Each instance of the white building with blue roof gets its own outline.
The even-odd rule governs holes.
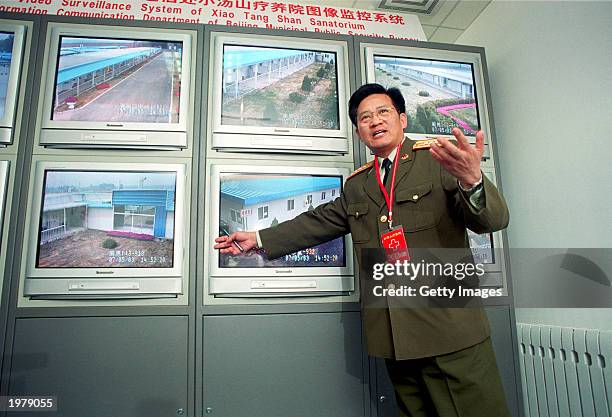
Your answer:
[[[238,46],[227,45],[224,50],[223,57],[223,71],[222,84],[224,103],[237,99],[252,91],[264,88],[278,81],[315,62],[334,62],[335,54],[304,50],[271,48]]]
[[[467,99],[473,99],[475,98],[472,68],[470,64],[415,59],[407,59],[392,57],[376,56],[376,64],[378,68],[385,69],[397,74],[405,76],[439,89],[455,97]]]
[[[66,236],[88,229],[104,231],[125,232],[151,236],[160,239],[173,239],[174,229],[175,191],[165,189],[118,189],[107,192],[81,192],[51,193],[45,194],[41,224],[40,244],[60,239]]]
[[[341,177],[315,176],[269,176],[261,174],[255,175],[235,175],[222,177],[221,184],[220,215],[221,224],[226,224],[231,232],[241,230],[259,230],[293,218],[302,213],[321,204],[332,201],[340,195],[342,181]]]

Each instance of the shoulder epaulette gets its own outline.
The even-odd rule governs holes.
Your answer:
[[[347,177],[347,181],[351,178],[364,171],[372,167],[374,163],[373,159],[356,170],[351,174]]]
[[[431,144],[437,141],[437,139],[428,139],[426,140],[419,140],[415,142],[412,148],[412,150],[430,149]]]

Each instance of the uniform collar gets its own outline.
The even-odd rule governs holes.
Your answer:
[[[393,149],[393,150],[386,158],[378,157],[379,166],[382,166],[384,159],[388,159],[393,163],[395,159],[397,152],[397,147]]]
[[[397,156],[399,159],[395,185],[397,188],[405,178],[410,170],[414,156],[412,148],[414,142],[408,138],[406,138],[400,149],[399,155],[396,147],[388,157],[392,162]],[[371,168],[368,173],[365,181],[363,185],[365,193],[380,206],[385,202],[384,197],[380,189],[374,172],[374,168]],[[384,158],[379,158],[381,165]]]

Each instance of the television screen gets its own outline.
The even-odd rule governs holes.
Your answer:
[[[478,263],[483,264],[487,270],[501,270],[503,254],[502,250],[503,246],[501,236],[501,231],[489,233],[478,234],[468,230],[468,237],[470,246],[475,262]],[[495,185],[497,184],[494,168],[483,166],[481,169],[484,175]]]
[[[175,201],[177,172],[127,171],[102,171],[46,169],[44,173],[43,192],[39,223],[36,268],[173,268],[174,250]]]
[[[9,165],[9,161],[2,160],[4,161],[0,161],[0,242],[2,239],[2,234],[4,222],[4,211],[6,200],[8,187]],[[0,288],[1,290],[1,283]]]
[[[387,87],[398,87],[405,98],[408,121],[407,133],[437,134],[450,135],[453,127],[458,127],[468,136],[474,136],[480,128],[473,64],[467,63],[425,59],[413,59],[374,54],[375,81]]]
[[[181,93],[181,75],[183,42],[176,41],[63,36],[59,37],[58,63],[56,67],[52,114],[51,120],[60,121],[177,124],[179,120]]]
[[[220,173],[220,192],[219,233],[223,235],[246,230],[252,231],[275,226],[279,223],[293,218],[324,203],[332,201],[340,195],[342,184],[342,175],[287,175],[256,173],[250,174]],[[267,268],[290,267],[341,267],[346,266],[344,237],[343,237],[272,260],[268,259],[263,251],[252,251],[237,255],[219,254],[219,268]]]
[[[336,52],[299,49],[290,49],[223,44],[222,100],[221,125],[232,125],[265,127],[340,130],[337,56]]]
[[[0,121],[4,117],[7,105],[7,96],[9,85],[9,78],[12,60],[13,45],[15,36],[13,32],[0,32]]]
[[[490,265],[495,264],[495,250],[493,237],[493,233],[477,234],[469,230],[468,231],[468,236],[471,250],[474,258],[474,262],[485,265]]]

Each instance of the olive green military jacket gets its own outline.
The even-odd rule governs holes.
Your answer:
[[[409,248],[461,248],[469,253],[469,245],[466,227],[479,234],[506,228],[509,218],[506,203],[493,184],[483,175],[485,205],[476,211],[458,187],[457,180],[445,171],[427,150],[413,151],[414,142],[407,138],[396,158],[399,158],[395,186],[394,225],[403,225]],[[489,336],[488,322],[482,308],[403,308],[399,297],[387,297],[385,308],[363,308],[363,319],[369,355],[401,360],[433,356],[456,351],[477,344]],[[388,211],[373,168],[367,167],[348,179],[340,196],[332,202],[317,207],[275,227],[259,231],[264,250],[271,259],[351,233],[357,261],[361,263],[361,248],[381,248],[380,237],[388,228],[388,223],[382,218]],[[362,278],[361,283],[363,300],[364,282]]]

